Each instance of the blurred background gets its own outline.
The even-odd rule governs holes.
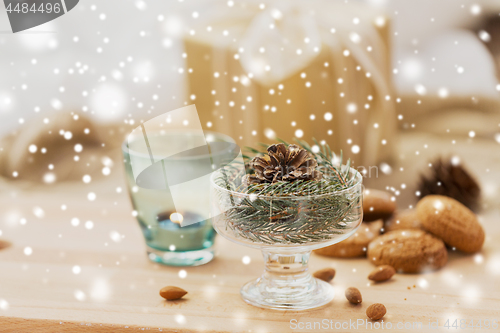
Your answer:
[[[68,15],[21,33],[11,34],[5,10],[0,10],[0,73],[0,134],[3,138],[1,173],[4,178],[50,184],[69,179],[81,179],[82,175],[108,168],[112,159],[109,152],[118,146],[125,135],[141,122],[168,111],[193,103],[197,105],[203,127],[230,135],[243,147],[261,141],[269,142],[277,137],[289,140],[296,137],[310,141],[313,137],[348,155],[358,166],[377,166],[388,174],[398,162],[398,134],[421,132],[440,137],[454,136],[468,140],[474,137],[500,143],[499,112],[500,21],[498,1],[398,1],[384,0],[312,2],[281,2],[190,0],[170,1],[162,3],[140,0],[97,2],[83,1]],[[99,163],[75,164],[78,155],[97,151]],[[261,29],[274,32],[261,39]]]

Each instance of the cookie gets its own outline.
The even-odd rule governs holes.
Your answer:
[[[383,191],[371,189],[365,189],[363,196],[363,220],[367,222],[374,221],[380,219],[387,219],[393,214],[396,209],[396,205],[395,201],[391,200],[391,196],[390,193]]]
[[[476,216],[472,211],[456,200],[445,196],[435,195],[429,195],[420,200],[417,206],[417,213],[424,229],[442,239],[448,246],[453,247],[463,252],[469,253],[473,253],[481,250],[485,237],[484,231]]]
[[[448,257],[446,248],[442,240],[422,230],[415,230],[407,229],[405,230],[397,230],[389,232],[375,239],[368,245],[367,256],[370,261],[376,266],[385,265],[391,265],[397,272],[404,273],[418,273],[438,269],[442,267],[446,264]]]
[[[371,241],[380,235],[380,230],[383,225],[383,221],[379,220],[371,223],[362,223],[355,233],[348,238],[340,242],[324,248],[318,249],[314,251],[317,254],[332,257],[346,258],[359,257],[364,257],[366,254],[366,248]]]
[[[408,229],[422,229],[422,226],[415,209],[408,209],[404,210],[395,212],[392,217],[385,222],[384,228],[386,232],[395,230]]]

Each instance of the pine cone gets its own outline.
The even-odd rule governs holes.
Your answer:
[[[479,203],[479,199],[481,190],[477,182],[460,164],[453,164],[450,159],[446,162],[443,162],[441,157],[432,164],[432,173],[429,178],[422,175],[421,176],[419,187],[420,195],[422,197],[433,194],[444,195],[455,199],[463,204],[472,210],[478,209]]]
[[[271,183],[275,183],[279,181],[287,181],[292,182],[296,180],[314,180],[322,178],[322,174],[316,169],[317,163],[315,159],[305,150],[294,144],[288,146],[288,148],[282,143],[272,145],[267,148],[268,155],[263,157],[256,157],[250,162],[250,166],[254,169],[255,174],[247,175],[243,176],[242,183],[248,185],[252,184]]]

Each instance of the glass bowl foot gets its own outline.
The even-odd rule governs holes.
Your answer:
[[[328,304],[334,297],[334,291],[331,285],[323,281],[313,278],[309,284],[301,286],[300,290],[273,290],[273,288],[267,288],[262,283],[262,279],[261,278],[249,282],[242,287],[240,292],[244,301],[252,305],[263,308],[278,310],[296,310],[296,311],[316,308]]]

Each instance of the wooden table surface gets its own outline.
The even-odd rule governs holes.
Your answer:
[[[260,275],[263,269],[263,261],[259,251],[236,245],[218,237],[216,247],[216,259],[204,266],[183,268],[167,267],[150,262],[145,255],[145,247],[139,227],[132,215],[120,165],[114,167],[111,175],[102,181],[69,183],[42,187],[23,187],[7,184],[0,190],[0,240],[11,243],[10,247],[0,250],[0,332],[78,332],[82,331],[127,332],[142,329],[154,331],[256,332],[314,331],[294,329],[293,320],[305,324],[325,320],[340,324],[366,319],[365,310],[371,303],[384,303],[388,311],[383,323],[391,322],[394,329],[398,322],[427,324],[437,320],[442,330],[446,320],[466,319],[469,326],[470,320],[500,320],[500,213],[497,199],[500,180],[499,145],[492,140],[462,140],[453,146],[479,178],[485,190],[484,209],[480,216],[487,235],[483,252],[473,255],[450,253],[448,266],[437,272],[418,275],[397,275],[389,282],[373,285],[366,278],[373,267],[366,259],[333,259],[313,255],[309,264],[312,270],[333,266],[338,274],[332,282],[337,295],[331,303],[319,309],[299,312],[270,311],[248,305],[239,297],[239,289],[246,282]],[[450,152],[450,140],[420,135],[407,135],[402,138],[399,157],[391,175],[367,180],[368,184],[379,187],[407,185],[397,200],[401,207],[414,202],[416,170],[424,168],[428,158],[437,152]],[[189,292],[183,300],[166,302],[157,293],[166,285],[180,286]],[[350,305],[344,298],[344,289],[350,286],[358,287],[363,296],[363,304],[356,306]],[[343,331],[369,331],[364,321],[356,330],[351,326]],[[428,330],[407,327],[404,331],[426,332]],[[89,191],[97,195],[95,202],[87,199]],[[249,265],[242,262],[244,255],[251,258]],[[81,223],[73,227],[71,220],[76,217]],[[179,276],[181,269],[188,273],[184,279]],[[92,221],[93,229],[86,228],[86,221]],[[467,327],[455,331],[474,331]]]

